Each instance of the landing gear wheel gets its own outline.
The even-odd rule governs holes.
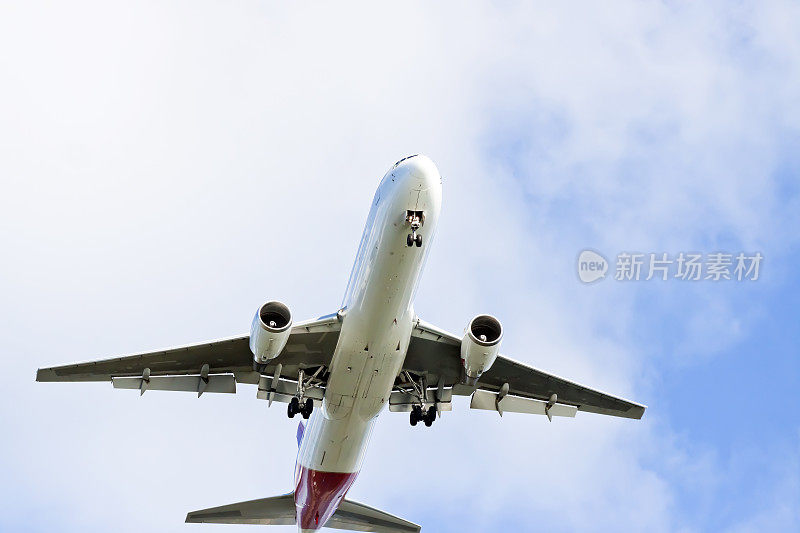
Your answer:
[[[416,426],[418,422],[423,420],[423,416],[421,407],[416,405],[412,407],[410,415],[410,422],[412,426]]]
[[[302,415],[304,419],[308,419],[310,416],[313,410],[314,404],[313,406],[313,401],[311,398],[307,398],[304,406],[301,410],[300,412]]]
[[[434,421],[436,416],[436,410],[435,406],[430,406],[429,408],[423,417],[423,420],[426,426],[426,427],[430,427]]]
[[[408,247],[412,247],[414,244],[415,240],[413,234],[408,234],[407,237],[407,245]]]
[[[293,418],[297,414],[301,412],[300,409],[299,400],[297,397],[293,397],[289,403],[287,409],[287,413],[289,418]]]
[[[422,246],[422,236],[418,234],[414,237],[414,242],[418,248]]]

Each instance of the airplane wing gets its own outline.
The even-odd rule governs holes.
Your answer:
[[[450,394],[474,395],[471,407],[481,409],[498,409],[495,399],[508,405],[507,411],[548,414],[545,407],[555,396],[558,408],[551,414],[563,416],[574,416],[574,410],[628,418],[639,419],[644,415],[645,406],[602,392],[499,355],[490,369],[483,373],[474,388],[461,385],[462,367],[460,351],[461,339],[437,327],[419,320],[415,325],[403,369],[418,376],[426,376],[427,384],[436,386],[442,391],[441,387],[453,387]],[[536,400],[522,407],[515,407],[526,403],[518,399]],[[491,393],[492,402],[487,401],[487,393]],[[437,393],[430,391],[429,396]]]
[[[95,361],[38,369],[36,381],[48,382],[113,381],[116,388],[145,388],[143,381],[148,381],[147,388],[155,390],[190,390],[200,392],[197,387],[205,387],[204,392],[235,392],[235,382],[257,384],[262,376],[253,370],[253,356],[249,347],[249,334],[219,340]],[[340,323],[335,315],[328,315],[319,319],[303,322],[293,326],[286,346],[279,356],[269,361],[265,372],[272,375],[280,364],[280,377],[296,381],[299,369],[307,369],[317,367],[328,367],[339,335]],[[199,378],[205,379],[207,385],[199,386]]]

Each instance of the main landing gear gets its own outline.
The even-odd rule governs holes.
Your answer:
[[[430,427],[435,419],[436,417],[436,407],[432,405],[427,410],[423,410],[423,407],[419,405],[414,405],[410,413],[410,423],[412,426],[416,426],[418,422],[423,421],[426,427]]]
[[[313,411],[314,405],[312,398],[305,398],[305,393],[306,389],[321,372],[324,367],[319,367],[315,373],[306,380],[304,370],[300,368],[299,373],[297,387],[297,394],[290,401],[287,408],[287,413],[289,418],[293,418],[297,414],[301,414],[304,419],[308,419]],[[318,385],[311,385],[312,388]]]
[[[400,387],[401,391],[414,397],[415,399],[410,412],[410,425],[415,426],[420,422],[424,422],[426,427],[430,427],[437,417],[438,413],[437,406],[438,396],[433,397],[435,402],[425,410],[425,404],[430,402],[430,396],[428,393],[425,376],[420,376],[419,383],[411,377],[408,371],[403,371],[404,382]],[[410,385],[412,390],[405,388]]]
[[[407,211],[406,220],[411,225],[411,233],[407,237],[407,246],[411,247],[415,245],[418,247],[422,247],[422,236],[416,233],[421,226],[423,221],[423,215],[421,211]]]

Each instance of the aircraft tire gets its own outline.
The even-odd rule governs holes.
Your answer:
[[[437,413],[436,408],[436,407],[432,405],[427,411],[426,416],[426,420],[430,420],[431,424],[435,421]]]
[[[299,401],[298,397],[293,397],[289,403],[287,409],[287,413],[290,418],[294,418],[295,415],[300,412]]]
[[[421,410],[418,406],[413,406],[410,415],[410,422],[412,426],[416,426],[418,422],[422,420],[423,416]]]
[[[313,406],[313,401],[311,398],[307,398],[304,406],[301,410],[301,413],[304,419],[308,419],[313,411],[314,405]]]

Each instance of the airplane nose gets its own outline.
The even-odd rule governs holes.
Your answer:
[[[405,172],[414,185],[423,189],[441,188],[441,177],[435,164],[431,159],[424,155],[413,155],[399,161],[396,165],[396,169]]]

